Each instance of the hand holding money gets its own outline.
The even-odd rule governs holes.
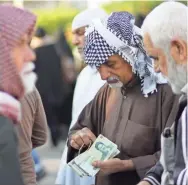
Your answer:
[[[114,157],[121,152],[117,149],[117,145],[112,142],[103,136],[101,135],[98,136],[98,137],[89,149],[75,158],[68,164],[80,177],[87,176],[95,176],[99,171],[101,169],[92,165],[95,164],[96,161],[105,161]],[[118,159],[117,159],[117,160],[121,161]]]
[[[79,150],[83,144],[86,146],[88,146],[92,141],[92,143],[96,140],[96,136],[87,128],[86,127],[78,131],[74,134],[72,136],[70,140],[70,143],[71,147],[75,148],[75,149]]]
[[[119,172],[124,171],[136,170],[135,169],[135,168],[132,160],[121,160],[117,158],[113,158],[115,159],[111,159],[104,161],[95,161],[93,164],[94,167],[99,168],[100,168],[100,172],[104,173],[102,174],[108,174],[106,175]]]
[[[102,173],[107,175],[118,172],[123,171],[124,167],[123,161],[117,158],[113,158],[115,159],[111,159],[104,161],[97,161],[93,162],[93,164],[92,165],[97,168],[100,168],[100,172],[102,172]]]

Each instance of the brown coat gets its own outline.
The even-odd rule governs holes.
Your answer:
[[[38,147],[42,145],[46,142],[47,138],[47,123],[45,114],[41,99],[37,89],[36,88],[34,91],[26,96],[21,100],[22,110],[22,120],[18,127],[19,150],[21,169],[24,182],[25,185],[36,185],[36,177],[35,173],[34,164],[31,154],[32,149]]]
[[[96,179],[96,185],[136,185],[148,170],[156,163],[159,158],[160,148],[160,136],[163,130],[166,126],[170,126],[173,122],[178,108],[178,97],[172,94],[171,88],[167,85],[158,85],[158,91],[147,98],[144,97],[141,91],[140,83],[137,83],[126,89],[112,89],[106,85],[101,89],[94,99],[85,108],[80,115],[76,124],[70,131],[70,136],[78,130],[84,127],[88,127],[97,136],[102,134],[112,141],[117,144],[120,151],[118,158],[123,159],[132,159],[136,169],[135,171],[128,171],[116,173],[111,175],[103,176],[98,175]],[[75,155],[78,152],[69,146],[68,157],[69,162]]]

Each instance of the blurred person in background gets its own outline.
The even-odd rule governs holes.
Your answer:
[[[43,45],[50,44],[54,43],[54,38],[46,33],[45,29],[42,27],[38,27],[36,30],[34,35],[30,44],[30,46],[34,49]]]
[[[45,173],[44,174],[44,169],[41,165],[39,157],[36,154],[34,150],[33,153],[32,153],[32,149],[44,145],[47,139],[47,124],[46,117],[42,103],[39,93],[35,87],[33,91],[28,94],[23,98],[21,99],[22,113],[23,115],[21,123],[18,126],[18,130],[17,130],[19,142],[19,151],[21,170],[24,182],[25,185],[36,185],[36,176],[37,174],[37,179],[40,179]],[[35,173],[35,169],[32,158],[31,154],[35,153],[34,154],[34,161],[38,160],[37,161],[36,168],[36,175]]]
[[[45,111],[47,119],[48,127],[49,125],[52,141],[53,146],[57,146],[61,137],[61,132],[60,125],[64,115],[67,119],[68,115],[66,108],[62,110],[63,105],[68,98],[71,92],[72,84],[74,80],[69,75],[72,73],[67,73],[68,71],[62,63],[66,63],[65,62],[64,58],[69,59],[69,54],[67,50],[64,51],[65,48],[62,42],[60,41],[65,42],[60,39],[56,42],[49,43],[44,42],[40,46],[35,48],[36,57],[35,64],[36,66],[35,70],[39,78],[36,85],[39,92],[41,96]],[[71,109],[72,107],[70,102],[69,111],[71,116]],[[68,64],[70,61],[73,62],[72,60],[66,60]],[[42,34],[44,39],[46,37],[45,34]],[[65,111],[67,115],[64,114],[64,110]],[[62,117],[59,116],[62,115]]]
[[[85,106],[86,105],[92,100],[100,88],[104,85],[105,81],[101,80],[100,76],[96,69],[89,66],[86,66],[81,72],[78,76],[74,93],[73,106],[72,115],[72,119],[71,123],[70,128],[75,124],[80,113]],[[72,42],[77,48],[81,56],[83,56],[83,51],[85,36],[84,37],[85,32],[85,28],[90,24],[93,19],[98,18],[103,18],[107,16],[106,12],[99,8],[95,8],[97,9],[86,9],[74,17],[72,24],[72,28],[73,38]],[[72,185],[90,185],[94,182],[94,178],[80,178],[70,167],[66,166],[67,152],[67,147],[65,147],[62,157],[60,166],[56,181],[56,184],[67,185],[71,184]]]
[[[78,151],[83,144],[87,147],[92,142],[101,134],[106,137],[117,145],[120,152],[115,158],[104,161],[95,161],[92,163],[93,167],[101,169],[96,176],[95,185],[114,185],[119,184],[130,185],[134,185],[139,182],[146,172],[158,161],[160,153],[160,136],[164,128],[175,120],[175,115],[177,111],[177,103],[178,99],[172,92],[166,81],[161,74],[155,73],[153,67],[153,62],[146,52],[143,47],[142,40],[141,30],[134,24],[135,20],[134,16],[127,12],[114,12],[105,19],[101,19],[94,20],[90,26],[86,31],[86,35],[84,51],[85,60],[86,64],[97,68],[103,80],[107,80],[107,82],[100,90],[91,102],[87,104],[79,116],[76,123],[71,129],[69,133],[67,162],[69,162],[78,155]]]
[[[69,127],[71,122],[72,116],[72,106],[73,96],[76,80],[76,73],[75,68],[74,57],[71,49],[66,39],[65,34],[62,28],[60,28],[59,31],[59,36],[55,46],[56,46],[56,49],[57,53],[61,59],[61,65],[62,75],[64,87],[64,94],[65,98],[59,110],[59,116],[60,122],[62,126],[61,130],[62,134],[61,134],[63,139],[65,139],[67,138],[68,130]]]
[[[188,8],[184,4],[177,2],[165,2],[158,6],[148,14],[142,26],[142,28],[144,35],[144,45],[149,55],[155,59],[155,68],[157,72],[161,72],[167,79],[172,88],[173,92],[181,95],[179,102],[179,108],[175,122],[171,128],[167,127],[161,136],[161,155],[160,160],[146,175],[143,181],[138,185],[187,185],[188,181],[188,120],[187,97],[188,84],[187,83],[187,28],[187,24],[188,16],[187,18]]]
[[[23,9],[20,9],[10,5],[0,5],[0,116],[0,138],[1,136],[0,145],[0,159],[1,163],[0,168],[0,184],[5,185],[24,185],[22,178],[19,161],[18,154],[18,150],[17,135],[14,128],[20,127],[18,125],[21,120],[22,111],[21,110],[21,105],[19,101],[22,97],[33,89],[36,79],[36,75],[33,71],[34,65],[31,61],[35,60],[35,56],[29,45],[32,35],[36,21],[36,16],[29,12]]]
[[[35,31],[35,33],[32,39],[30,44],[31,48],[35,49],[36,48],[41,47],[41,46],[54,43],[54,41],[53,37],[47,34],[44,28],[40,27],[38,27]],[[42,167],[40,157],[37,151],[35,150],[33,150],[32,153],[31,152],[34,161],[35,167],[35,172],[37,175],[37,180],[41,178],[45,175],[45,172],[43,166]]]

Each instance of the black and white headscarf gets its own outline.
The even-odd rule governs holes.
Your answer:
[[[153,62],[146,53],[146,52],[143,46],[141,31],[138,27],[134,25],[135,19],[130,13],[126,12],[114,12],[108,17],[102,20],[98,19],[94,20],[91,25],[87,28],[85,33],[86,37],[84,50],[85,62],[89,65],[98,67],[106,62],[109,57],[113,55],[118,54],[126,61],[131,65],[134,73],[138,75],[142,81],[142,90],[143,94],[147,97],[149,93],[153,93],[156,89],[156,83],[162,84],[168,82],[158,73],[154,73]]]

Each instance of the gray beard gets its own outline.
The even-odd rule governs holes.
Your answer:
[[[120,88],[124,85],[123,84],[119,79],[117,76],[112,76],[108,78],[107,81],[108,85],[112,88]],[[114,81],[115,80],[118,82],[114,83]],[[112,82],[113,81],[113,83],[109,83]]]
[[[166,78],[171,86],[172,90],[175,94],[181,94],[181,91],[183,87],[187,84],[187,66],[185,65],[180,65],[176,64],[174,60],[170,54],[169,53],[165,56],[167,56],[168,64],[168,76]]]
[[[109,83],[107,84],[111,87],[109,88],[121,88],[123,85],[124,84],[120,81],[116,83]]]

